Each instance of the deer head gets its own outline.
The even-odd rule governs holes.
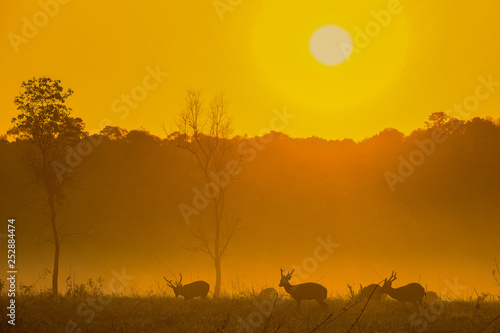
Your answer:
[[[380,289],[380,293],[387,293],[390,297],[395,299],[403,303],[408,302],[412,302],[415,306],[422,305],[423,299],[425,295],[425,289],[418,283],[411,283],[398,288],[392,288],[392,282],[397,279],[395,271],[393,271],[390,278],[385,280],[383,285]]]
[[[288,284],[289,284],[289,280],[290,280],[294,271],[293,269],[292,271],[287,273],[287,275],[283,275],[284,270],[283,269],[279,269],[281,270],[281,278],[279,286],[282,287]]]
[[[170,287],[172,288],[176,297],[182,293],[182,275],[180,272],[180,280],[174,284],[173,282],[172,284],[172,280],[167,280],[165,276],[164,278],[165,280],[169,286]]]
[[[385,279],[384,282],[383,286],[381,288],[380,292],[384,293],[385,292],[386,292],[392,288],[392,282],[397,279],[396,274],[393,270],[389,279]]]

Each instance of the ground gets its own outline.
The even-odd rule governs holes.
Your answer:
[[[32,295],[18,296],[15,331],[7,322],[6,309],[7,299],[4,295],[1,299],[1,308],[0,331],[31,332],[284,332],[348,332],[351,328],[351,332],[500,332],[500,303],[496,297],[489,300],[474,300],[436,303],[424,310],[414,309],[411,304],[402,305],[396,302],[389,301],[381,303],[370,302],[363,311],[366,301],[353,305],[348,300],[339,297],[327,299],[328,310],[323,310],[315,301],[304,302],[299,310],[293,301],[286,298],[273,304],[272,300],[258,299],[253,297],[185,300],[180,298],[150,296],[144,297],[116,297],[101,298],[95,295],[60,297],[54,298],[47,293]]]

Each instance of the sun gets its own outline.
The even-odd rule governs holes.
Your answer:
[[[314,58],[324,65],[331,66],[335,66],[347,60],[351,54],[353,49],[353,40],[350,34],[346,30],[339,26],[335,25],[324,25],[314,31],[309,41],[309,49]]]
[[[333,115],[338,119],[353,119],[352,109],[361,110],[357,116],[365,112],[371,112],[370,106],[378,101],[385,102],[383,94],[396,84],[408,58],[410,36],[409,23],[405,12],[393,17],[391,23],[386,26],[381,25],[371,13],[386,10],[388,0],[374,0],[358,2],[315,0],[309,1],[307,6],[285,0],[264,1],[259,7],[258,15],[254,18],[251,34],[250,54],[255,79],[268,86],[273,95],[282,97],[290,106],[302,110],[306,110],[312,125],[315,119],[332,119]],[[380,32],[376,36],[368,29],[376,25],[380,27]]]

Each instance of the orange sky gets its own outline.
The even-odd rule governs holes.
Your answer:
[[[337,2],[313,0],[305,2],[245,0],[231,7],[226,0],[219,1],[231,9],[219,15],[211,0],[159,1],[69,1],[54,8],[53,1],[44,0],[51,15],[45,15],[39,1],[1,2],[0,9],[1,54],[0,134],[10,126],[10,119],[17,114],[12,101],[19,92],[21,82],[35,76],[45,75],[62,81],[63,86],[71,88],[76,92],[68,101],[76,116],[82,117],[90,131],[98,130],[102,119],[109,119],[112,124],[130,129],[142,127],[163,136],[162,122],[169,127],[179,110],[187,88],[203,89],[206,99],[223,90],[230,100],[236,134],[256,134],[268,127],[275,108],[286,109],[297,117],[282,131],[296,137],[317,136],[332,139],[348,137],[360,140],[388,127],[394,127],[406,133],[422,125],[430,113],[445,110],[474,93],[480,75],[500,80],[498,36],[500,25],[497,15],[500,5],[492,0],[476,2],[400,0],[401,13],[392,15],[391,21],[348,61],[332,68],[318,63],[309,52],[308,41],[313,31],[324,24],[336,24],[348,31],[355,39],[374,19],[372,12],[386,10],[392,3],[388,0]],[[500,116],[500,94],[493,94],[468,116]],[[125,112],[120,97],[134,90],[147,92],[147,96]],[[148,67],[169,73],[159,84],[147,79]],[[29,31],[26,22],[38,24],[37,31]],[[151,90],[135,88],[146,84]],[[11,41],[24,39],[19,45]]]

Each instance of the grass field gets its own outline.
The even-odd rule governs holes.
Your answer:
[[[304,302],[299,310],[295,302],[287,298],[281,299],[274,304],[271,300],[251,297],[185,300],[181,298],[150,296],[110,297],[104,298],[91,294],[53,298],[47,293],[18,295],[16,310],[16,327],[7,324],[6,308],[7,297],[1,296],[1,332],[180,332],[349,332],[429,332],[500,332],[500,303],[498,297],[479,300],[466,300],[435,303],[424,312],[416,311],[409,303],[404,306],[396,302],[386,301],[381,303],[369,302],[365,308],[366,300],[354,305],[346,299],[338,298],[331,298],[327,301],[328,309],[324,310],[315,302]]]

